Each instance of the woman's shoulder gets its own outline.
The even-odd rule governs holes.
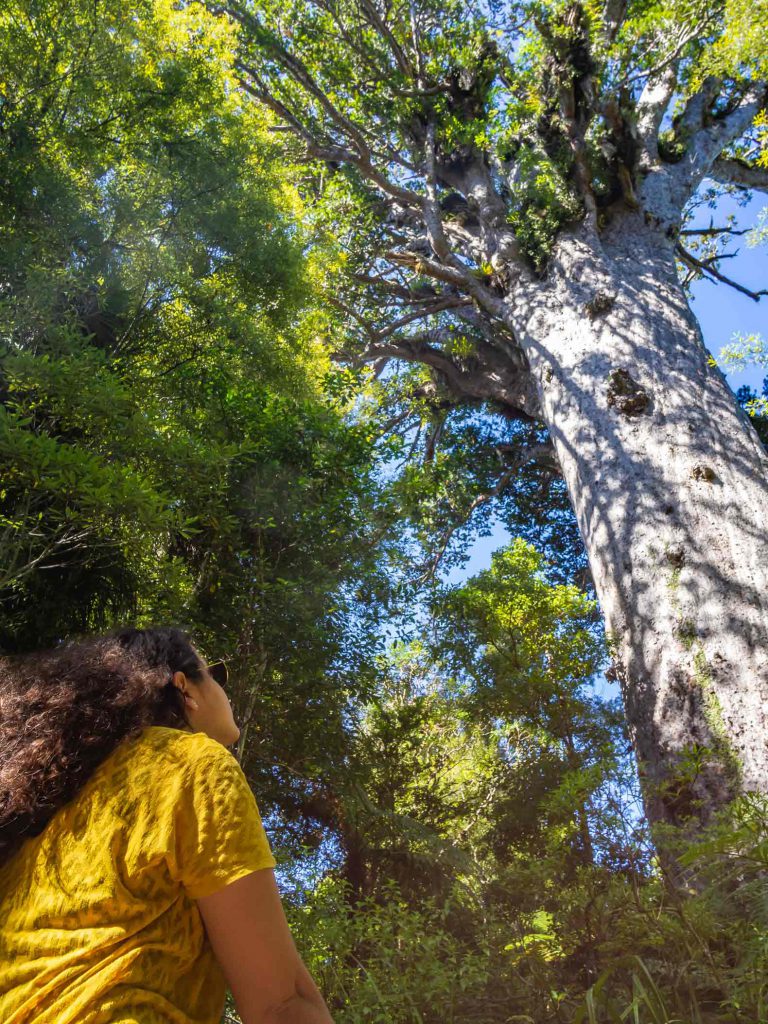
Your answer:
[[[227,747],[203,732],[193,732],[166,726],[153,725],[145,727],[140,735],[133,740],[137,749],[145,754],[149,754],[153,759],[164,759],[177,766],[202,759],[228,763],[237,760]]]
[[[231,775],[232,769],[239,770],[238,762],[232,753],[218,741],[201,732],[192,732],[172,727],[151,725],[119,743],[110,756],[98,766],[88,785],[105,795],[141,791],[153,790],[161,803],[165,795],[170,799],[190,780],[202,776]]]

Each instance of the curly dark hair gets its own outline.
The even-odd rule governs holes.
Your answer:
[[[67,642],[51,649],[18,657],[0,659],[0,866],[9,860],[27,838],[40,834],[58,809],[73,799],[94,771],[120,743],[139,734],[147,725],[163,725],[184,730],[189,728],[182,694],[172,681],[173,673],[180,670],[193,680],[201,678],[203,666],[186,631],[173,627],[139,629],[124,626],[105,635]]]

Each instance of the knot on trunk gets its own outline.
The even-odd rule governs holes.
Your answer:
[[[597,317],[606,313],[614,306],[617,297],[616,293],[610,292],[603,290],[599,290],[594,293],[593,298],[584,305],[585,312],[592,321]]]
[[[620,683],[623,679],[623,669],[621,665],[615,662],[611,662],[604,672],[605,679],[611,682]]]
[[[713,469],[709,466],[702,464],[696,464],[691,471],[691,477],[696,480],[702,480],[706,482],[715,482],[717,477]]]
[[[666,560],[676,569],[681,569],[685,562],[685,553],[683,547],[674,547],[666,550],[665,553]]]
[[[627,370],[616,368],[608,375],[607,405],[616,408],[618,412],[628,416],[643,414],[650,404],[650,397],[648,393],[630,374]]]

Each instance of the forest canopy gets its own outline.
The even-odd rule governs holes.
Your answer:
[[[203,3],[163,0],[6,0],[0,18],[0,654],[14,655],[125,623],[184,625],[208,657],[229,660],[240,760],[262,808],[296,942],[338,1023],[759,1022],[766,1016],[768,818],[765,740],[767,697],[765,384],[733,393],[708,352],[687,300],[702,278],[760,301],[765,289],[739,284],[733,246],[747,230],[764,267],[765,213],[748,225],[722,210],[768,189],[768,9],[761,3],[485,2],[371,0]],[[727,350],[724,365],[766,364],[764,340],[754,335]],[[503,533],[483,567],[467,567],[471,545]]]

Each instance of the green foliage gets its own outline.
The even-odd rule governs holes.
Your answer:
[[[737,372],[743,370],[752,365],[761,366],[768,369],[768,351],[764,339],[756,334],[745,335],[737,332],[733,337],[730,343],[722,348],[719,354],[719,360],[727,372]]]
[[[529,0],[507,4],[496,0],[478,8],[432,0],[390,5],[382,16],[347,0],[325,4],[244,0],[233,5],[241,28],[239,40],[245,63],[258,73],[260,95],[280,115],[288,112],[302,139],[312,138],[318,147],[346,138],[356,148],[377,139],[373,149],[389,153],[380,170],[397,181],[406,168],[409,189],[423,193],[425,130],[432,124],[438,161],[456,175],[475,157],[493,167],[518,241],[535,268],[542,270],[560,229],[583,216],[584,205],[576,187],[577,151],[569,121],[576,117],[576,133],[584,131],[585,168],[599,203],[609,207],[623,191],[616,175],[621,164],[632,174],[632,146],[623,128],[619,138],[612,133],[620,120],[634,121],[634,85],[653,73],[673,65],[680,84],[675,93],[680,109],[708,75],[717,74],[730,87],[761,75],[765,67],[765,2],[753,6],[740,0],[677,0],[673,4],[635,0],[619,12],[591,3],[575,4],[557,0]],[[312,190],[351,231],[357,252],[378,250],[382,240],[381,193],[361,183],[360,174],[333,169],[331,177],[321,169]],[[666,159],[681,159],[688,141],[677,116],[661,144]],[[349,221],[349,208],[364,191],[378,216]],[[437,183],[444,196],[454,187],[448,175]],[[587,114],[586,108],[597,96],[606,101]]]
[[[768,33],[768,4],[763,0],[748,2],[744,0],[726,0],[722,9],[722,33],[701,57],[701,73],[732,74],[734,69],[746,77],[765,78],[768,74],[768,55],[766,51],[765,40]]]
[[[303,809],[324,827],[325,852],[309,878],[307,850],[285,859],[281,866],[289,894],[289,913],[300,947],[340,1021],[378,1019],[404,1022],[481,1019],[489,1022],[558,1019],[583,991],[585,928],[591,934],[594,905],[613,882],[612,865],[626,864],[631,854],[619,833],[628,826],[608,791],[622,771],[615,743],[616,715],[589,703],[587,677],[601,661],[601,646],[590,617],[590,602],[574,588],[550,583],[541,557],[520,541],[497,554],[493,569],[440,598],[441,613],[419,639],[392,644],[379,658],[370,696],[349,706],[350,727],[344,759],[323,771]],[[514,667],[496,653],[503,630],[512,637],[521,629]],[[482,670],[475,659],[467,672],[465,644],[487,650]]]
[[[259,111],[233,88],[231,30],[197,5],[146,2],[133,9],[103,0],[95,5],[63,0],[51,5],[13,3],[0,14],[0,54],[7,88],[2,101],[0,220],[0,451],[4,468],[0,485],[0,645],[10,651],[41,646],[68,634],[107,627],[117,621],[180,621],[192,630],[203,651],[234,659],[233,701],[247,740],[295,710],[293,730],[281,731],[275,760],[332,760],[343,727],[340,708],[358,684],[359,637],[384,590],[368,535],[375,510],[373,434],[345,421],[359,385],[333,369],[321,341],[324,322],[317,296],[323,261],[308,262],[296,215],[301,207]],[[281,782],[265,771],[264,809],[280,796]],[[338,668],[322,702],[312,698],[334,662]],[[356,585],[373,597],[357,605]]]
[[[510,208],[507,219],[525,250],[538,270],[543,271],[554,240],[563,224],[571,220],[579,220],[582,211],[578,198],[547,155],[525,147],[518,152],[519,168],[511,188]]]
[[[320,251],[310,261],[297,215],[302,206],[258,109],[233,89],[231,31],[197,5],[146,2],[133,9],[103,0],[95,5],[63,0],[56,5],[14,4],[0,14],[0,57],[8,86],[2,105],[0,217],[0,459],[0,647],[15,652],[130,619],[140,623],[178,621],[190,629],[203,653],[232,660],[232,702],[242,729],[244,763],[258,783],[263,811],[293,811],[290,778],[320,773],[344,753],[344,704],[367,685],[364,660],[377,641],[370,633],[387,590],[371,535],[388,527],[377,508],[375,435],[368,425],[347,422],[360,385],[359,377],[332,366],[324,342],[329,325],[317,293],[331,262]]]
[[[450,617],[454,629],[462,621],[468,630],[479,629],[487,646],[482,656],[492,668],[503,664],[535,672],[537,684],[548,678],[554,684],[564,685],[589,679],[599,665],[602,649],[590,626],[593,604],[573,585],[552,586],[547,578],[545,561],[532,545],[517,538],[511,545],[493,553],[491,567],[457,590],[447,593],[440,610]],[[470,640],[467,646],[467,663],[472,665],[474,648]]]
[[[638,932],[633,955],[617,956],[587,993],[576,1021],[607,1021],[632,1019],[669,1024],[680,1021],[713,1022],[758,1022],[765,1019],[768,942],[765,871],[768,864],[768,806],[764,797],[748,794],[738,799],[695,843],[682,843],[679,862],[685,868],[690,895],[664,898],[662,892],[650,893],[649,911],[655,903],[659,911],[644,917],[648,931]]]
[[[450,926],[452,901],[425,900],[416,906],[402,897],[395,882],[385,880],[375,897],[369,896],[350,907],[350,890],[343,882],[327,878],[298,905],[289,900],[288,917],[298,945],[310,971],[317,980],[338,1024],[356,1024],[362,1020],[385,1024],[424,1024],[435,1021],[458,1022],[472,1015],[472,1001],[489,982],[491,960],[483,943],[469,945]]]
[[[518,540],[495,555],[491,569],[440,596],[421,639],[392,645],[381,659],[372,697],[357,707],[343,772],[323,777],[324,791],[335,813],[326,822],[326,855],[308,872],[306,858],[282,862],[288,915],[300,949],[338,1021],[358,1024],[370,1019],[419,1024],[480,1019],[490,1024],[636,1020],[644,1023],[756,1021],[764,1011],[765,935],[766,801],[746,797],[695,846],[676,836],[688,892],[669,890],[658,870],[638,806],[634,771],[621,755],[622,737],[617,711],[589,694],[588,680],[602,662],[602,646],[592,624],[589,601],[573,587],[552,583],[541,555]]]
[[[768,369],[768,352],[765,341],[759,334],[746,335],[737,333],[733,337],[730,343],[721,349],[719,355],[720,364],[728,371],[738,372],[752,366]],[[747,386],[740,387],[737,392],[737,399],[750,417],[757,432],[764,445],[768,445],[768,389],[766,385],[767,377],[763,380],[762,395]]]
[[[752,1022],[764,1020],[768,922],[765,911],[767,810],[764,798],[747,797],[695,844],[681,844],[680,853],[690,893],[669,891],[627,828],[629,821],[593,807],[589,826],[596,838],[609,839],[615,850],[567,875],[557,875],[564,854],[554,846],[544,857],[512,857],[506,869],[500,861],[490,863],[462,827],[458,833],[475,863],[440,894],[416,886],[404,888],[385,873],[363,897],[335,872],[309,878],[299,869],[284,868],[287,911],[299,948],[326,996],[335,1019],[353,1024],[371,1019],[416,1024],[483,1019],[487,1024],[613,1021],[637,1020],[647,1024]],[[494,798],[482,804],[483,829],[493,831],[499,827]],[[612,860],[623,840],[629,861]],[[424,737],[423,747],[434,747],[434,733]],[[629,795],[625,789],[615,806],[618,811]],[[510,848],[516,843],[513,833],[506,838]]]

